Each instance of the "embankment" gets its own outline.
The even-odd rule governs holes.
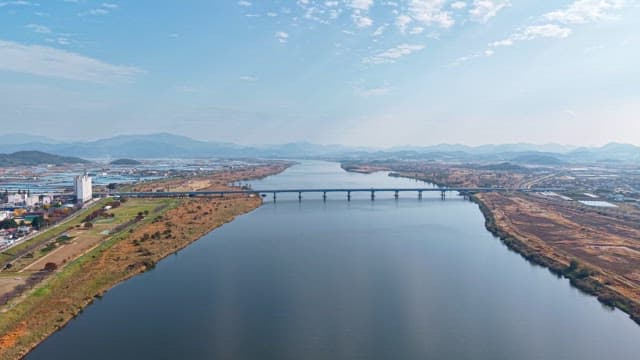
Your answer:
[[[143,220],[124,228],[85,254],[65,264],[37,288],[26,296],[10,304],[11,308],[0,316],[0,359],[20,359],[50,335],[63,327],[86,307],[101,297],[114,286],[136,275],[151,269],[163,258],[180,250],[214,229],[260,206],[262,200],[257,196],[229,196],[219,198],[160,199]],[[211,183],[225,184],[242,179],[272,175],[283,171],[289,165],[265,166],[253,171],[226,172],[212,175]],[[180,179],[183,186],[191,186],[187,179]],[[206,186],[212,185],[207,181]]]
[[[549,269],[553,274],[569,279],[571,285],[586,293],[597,297],[600,302],[608,306],[617,308],[627,313],[634,321],[640,325],[640,304],[612,289],[608,286],[616,281],[611,275],[602,270],[587,264],[579,259],[565,254],[551,247],[541,248],[539,244],[532,245],[527,239],[504,230],[498,223],[492,210],[482,198],[482,194],[471,196],[470,199],[477,204],[485,218],[485,225],[488,230],[497,237],[511,250],[519,254],[524,258],[532,263]]]

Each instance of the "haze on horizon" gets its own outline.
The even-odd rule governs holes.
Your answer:
[[[164,3],[146,0],[131,2],[118,1],[60,0],[43,2],[0,0],[0,116],[4,125],[0,133],[29,133],[65,140],[98,139],[120,134],[169,132],[204,140],[257,144],[304,141],[380,147],[400,145],[515,143],[519,142],[599,145],[614,141],[640,145],[640,70],[640,22],[640,3],[636,0],[511,1],[507,0],[397,0],[199,1]]]

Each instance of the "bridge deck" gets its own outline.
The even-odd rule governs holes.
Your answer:
[[[305,193],[334,193],[339,192],[343,193],[366,192],[419,192],[417,193],[426,192],[458,192],[465,193],[488,192],[523,192],[527,193],[536,192],[549,192],[562,191],[561,189],[545,188],[534,188],[530,189],[524,188],[479,188],[457,187],[438,188],[436,187],[430,187],[426,188],[322,188],[300,189],[260,189],[238,190],[216,191],[197,191],[153,192],[119,192],[111,193],[112,196],[139,197],[173,197],[196,196],[218,196],[240,194],[248,195],[254,194]]]

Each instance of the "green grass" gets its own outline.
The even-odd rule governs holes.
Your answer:
[[[44,242],[54,237],[61,236],[69,227],[73,227],[81,223],[84,218],[84,214],[88,214],[97,209],[105,205],[108,200],[104,199],[93,205],[82,214],[71,220],[45,230],[33,238],[18,245],[0,254],[0,262],[10,261],[16,254],[36,244]]]
[[[106,205],[111,199],[102,199],[85,211],[84,213],[69,221],[48,229],[39,234],[33,238],[10,249],[0,254],[0,262],[10,261],[18,254],[22,251],[37,244],[41,244],[60,236],[70,228],[75,226],[81,224],[86,215]],[[101,223],[102,219],[94,222],[99,225],[112,225],[114,227],[133,219],[138,213],[146,210],[150,213],[157,207],[168,200],[148,199],[130,199],[119,207],[108,211],[116,216],[113,218],[106,219],[108,223]],[[102,226],[95,226],[91,229],[86,230],[88,235],[102,236],[100,233],[105,230]],[[41,252],[35,251],[33,261],[47,252]]]
[[[66,286],[79,274],[83,272],[86,265],[100,256],[104,252],[120,241],[128,237],[130,228],[141,226],[152,221],[156,216],[177,206],[181,201],[174,199],[150,200],[130,204],[134,206],[123,206],[120,212],[120,217],[127,219],[134,217],[140,211],[149,210],[149,215],[144,220],[132,225],[113,235],[94,249],[82,256],[70,262],[49,279],[44,281],[38,288],[21,301],[10,311],[0,316],[0,333],[7,331],[13,327],[44,303],[54,294],[66,291]],[[78,300],[76,312],[80,312],[84,305],[81,300],[97,295],[102,289],[116,284],[123,276],[122,271],[104,272],[97,277],[75,289],[77,293],[73,294],[74,303]],[[28,344],[35,340],[41,339],[52,331],[48,324],[45,320],[42,328],[33,329],[26,337],[20,340],[24,344]],[[66,321],[68,313],[60,313],[58,323]],[[166,205],[162,210],[157,212],[153,211],[161,205]],[[59,310],[63,311],[64,307]]]

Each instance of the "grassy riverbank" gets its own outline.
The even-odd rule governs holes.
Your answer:
[[[145,200],[135,206],[135,214],[131,214],[135,220],[112,234],[82,255],[63,264],[34,289],[6,305],[0,317],[0,359],[19,359],[48,336],[59,329],[76,316],[87,306],[117,284],[135,275],[153,268],[161,259],[187,246],[210,231],[259,206],[262,200],[255,196],[230,196],[222,198],[159,199]],[[266,165],[248,170],[230,171],[213,175],[208,179],[199,178],[195,181],[185,178],[170,181],[172,186],[212,188],[215,184],[228,189],[227,182],[276,174],[287,168],[288,164],[274,165]],[[123,212],[122,219],[131,217]]]

